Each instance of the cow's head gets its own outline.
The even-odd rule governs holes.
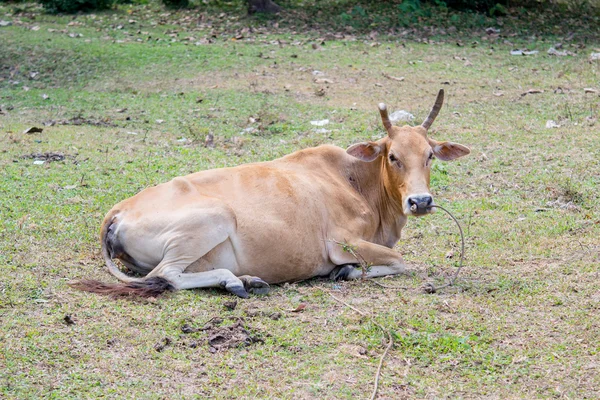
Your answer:
[[[402,127],[393,126],[389,118],[385,104],[380,103],[379,108],[383,124],[387,132],[388,136],[376,142],[366,142],[353,145],[347,149],[348,154],[367,162],[380,160],[382,167],[382,174],[383,184],[391,199],[399,205],[404,215],[412,215],[417,216],[424,215],[432,211],[433,199],[429,189],[431,164],[434,157],[444,161],[454,160],[470,153],[468,148],[460,144],[449,142],[439,142],[427,136],[427,131],[434,121],[442,106],[445,91],[440,90],[435,103],[429,115],[421,125],[413,127],[406,125]]]

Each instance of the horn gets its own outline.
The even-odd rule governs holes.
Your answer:
[[[431,111],[428,116],[422,124],[421,126],[426,129],[429,129],[431,125],[432,125],[438,114],[442,106],[444,98],[444,90],[440,89],[437,96],[435,103]]]
[[[389,118],[387,108],[385,104],[383,103],[379,103],[379,105],[378,105],[383,125],[388,133],[389,135],[392,125],[392,124]]]

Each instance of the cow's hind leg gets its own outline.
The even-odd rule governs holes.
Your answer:
[[[163,264],[156,267],[147,277],[160,277],[166,280],[177,290],[200,288],[222,288],[240,297],[244,298],[248,298],[248,292],[242,280],[234,275],[232,272],[226,269],[217,269],[203,272],[187,273],[183,272],[189,264],[181,265],[176,263],[168,265]]]

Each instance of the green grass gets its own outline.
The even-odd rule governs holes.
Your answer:
[[[115,11],[71,17],[43,15],[33,6],[22,6],[26,13],[13,12],[14,5],[1,5],[0,18],[17,22],[0,30],[0,168],[0,398],[365,398],[370,394],[375,371],[384,347],[378,326],[333,300],[328,291],[370,314],[392,333],[395,343],[382,369],[380,396],[390,398],[456,397],[532,398],[597,396],[599,344],[600,154],[598,115],[600,97],[583,89],[600,89],[600,64],[587,59],[600,45],[596,31],[575,26],[574,40],[566,41],[560,26],[532,39],[530,29],[510,16],[504,21],[506,37],[481,39],[488,18],[463,32],[424,41],[428,27],[405,36],[358,36],[360,25],[348,38],[328,36],[319,18],[306,34],[282,15],[280,27],[273,27],[274,20],[246,19],[235,13],[221,17],[206,10],[200,25],[194,10],[165,15],[154,6],[125,6]],[[457,287],[429,296],[417,290],[427,281],[441,283],[454,272],[460,249],[455,225],[443,212],[409,222],[397,247],[413,270],[413,275],[381,280],[388,286],[408,286],[409,290],[385,289],[368,282],[332,282],[321,280],[276,287],[270,295],[241,301],[233,312],[222,307],[232,297],[214,289],[172,293],[152,302],[116,300],[75,291],[66,283],[79,277],[113,281],[102,264],[97,235],[103,216],[115,203],[148,187],[189,172],[275,158],[304,147],[327,143],[344,146],[383,135],[375,104],[384,100],[392,110],[405,109],[423,120],[441,86],[448,98],[431,134],[437,139],[457,141],[472,148],[472,155],[453,163],[435,162],[431,186],[437,201],[459,217],[466,234],[467,259]],[[211,354],[205,332],[181,333],[183,324],[201,328],[212,316],[243,317],[246,327],[264,342]],[[65,160],[37,165],[25,155],[48,152],[65,153]],[[545,51],[558,40],[575,56],[551,57]],[[75,117],[104,122],[105,126],[61,124]],[[512,48],[539,49],[537,56],[511,57]],[[317,132],[310,120],[329,119],[328,132]],[[31,125],[45,128],[42,133],[22,134]],[[159,353],[154,347],[168,337],[173,341]],[[203,146],[208,133],[214,135],[214,148]],[[308,305],[302,313],[289,313],[302,302]],[[560,128],[545,129],[548,119],[560,123]],[[326,37],[325,44],[313,49],[316,37]],[[387,79],[383,74],[406,78],[401,82]],[[327,78],[333,83],[316,83],[315,78]],[[544,93],[521,95],[531,88]],[[76,324],[64,323],[69,314]]]

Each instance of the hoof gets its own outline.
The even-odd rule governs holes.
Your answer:
[[[236,283],[237,284],[229,284],[225,286],[225,289],[229,292],[236,295],[237,296],[242,298],[246,298],[250,297],[244,286]]]
[[[246,290],[251,293],[257,295],[265,295],[269,293],[270,287],[268,283],[257,277],[251,277],[251,278],[243,280]]]
[[[345,265],[339,266],[334,268],[330,274],[330,279],[335,281],[340,280],[347,280],[351,272],[356,268],[354,264],[347,264]]]

